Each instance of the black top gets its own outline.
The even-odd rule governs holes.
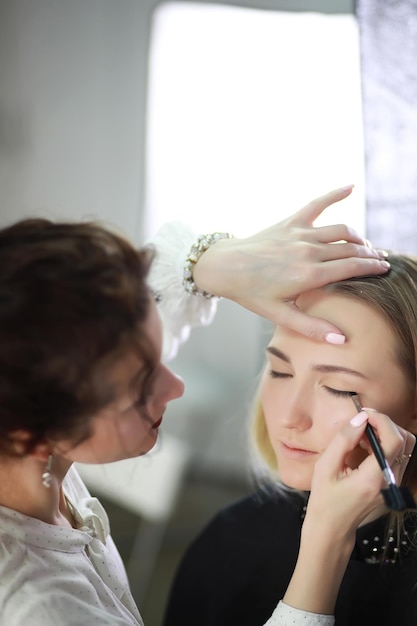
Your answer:
[[[260,491],[222,510],[209,524],[191,545],[181,563],[172,587],[163,626],[262,626],[270,617],[278,602],[284,595],[296,563],[305,503],[299,494],[267,493]],[[401,537],[399,554],[396,540],[387,541],[389,553],[381,556],[384,543],[386,518],[381,518],[359,529],[356,544],[341,586],[335,612],[337,626],[417,626],[417,550],[411,549],[408,532]]]

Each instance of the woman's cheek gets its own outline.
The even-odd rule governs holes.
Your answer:
[[[132,413],[125,418],[119,425],[119,432],[122,437],[129,439],[131,438],[136,439],[142,435],[145,436],[150,430],[151,426],[151,422],[147,420],[142,416],[134,409],[132,409]]]
[[[315,420],[314,421],[316,433],[321,435],[321,441],[320,452],[324,452],[327,448],[335,435],[351,418],[351,416],[346,416],[345,411],[341,415],[340,407],[335,406],[335,408],[325,412],[326,414],[321,413],[320,417]]]

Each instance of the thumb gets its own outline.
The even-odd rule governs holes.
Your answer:
[[[325,342],[336,345],[342,345],[345,341],[345,337],[338,327],[324,319],[310,316],[302,312],[296,307],[294,303],[287,302],[285,303],[275,303],[273,308],[269,311],[265,311],[265,315],[276,325],[285,327],[309,338],[313,340]]]
[[[359,443],[364,433],[366,424],[368,420],[368,414],[364,411],[362,411],[354,416],[348,424],[338,431],[316,464],[315,474],[316,478],[322,476],[327,475],[336,476],[345,469],[345,458]]]

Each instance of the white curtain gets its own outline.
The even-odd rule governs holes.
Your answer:
[[[367,211],[366,222],[367,235],[374,245],[404,252],[417,252],[417,0],[358,0],[356,6],[360,37],[364,127],[366,166],[365,170]]]

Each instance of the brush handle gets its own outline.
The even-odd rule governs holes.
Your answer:
[[[366,426],[365,431],[375,456],[381,469],[385,470],[388,464],[385,458],[378,440],[377,439],[375,432],[369,422]]]
[[[383,473],[385,479],[388,485],[396,485],[395,477],[385,457],[381,446],[371,425],[368,422],[365,428],[365,432],[370,443],[372,450]],[[352,392],[351,396],[356,409],[360,412],[363,408],[357,394]]]
[[[382,469],[385,479],[388,485],[396,485],[395,477],[385,457],[380,444],[376,436],[375,432],[369,422],[366,426],[365,431],[371,446],[373,452],[381,469]]]

